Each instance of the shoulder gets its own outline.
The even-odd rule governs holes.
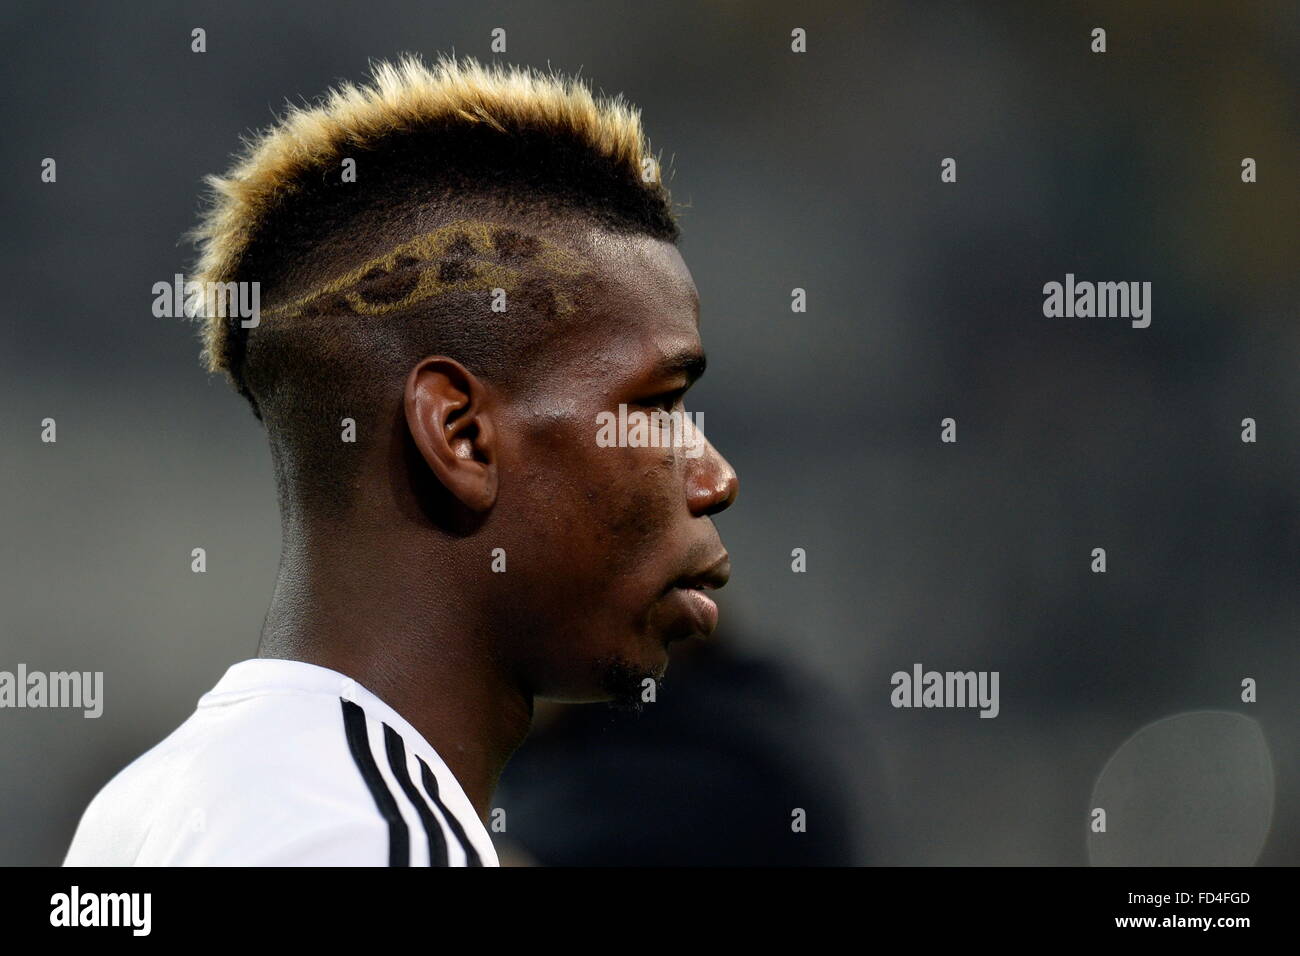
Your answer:
[[[327,863],[387,864],[388,828],[350,754],[340,700],[326,695],[270,694],[198,708],[178,729],[115,776],[92,800],[82,819],[66,861],[70,864],[149,865],[189,865]]]
[[[215,691],[203,697],[193,715],[172,734],[117,775],[90,803],[65,861],[69,865],[497,865],[490,838],[446,766],[410,725],[358,685],[345,681],[326,690],[260,686],[255,693]]]

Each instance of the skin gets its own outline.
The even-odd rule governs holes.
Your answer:
[[[369,445],[357,483],[358,502],[344,520],[319,521],[295,508],[286,513],[280,573],[258,653],[326,666],[354,678],[399,711],[443,757],[484,820],[505,762],[528,734],[537,698],[571,701],[628,700],[641,691],[641,680],[664,675],[670,644],[709,629],[693,611],[693,596],[674,585],[722,586],[730,570],[727,555],[711,518],[737,497],[737,474],[710,444],[697,456],[682,448],[601,448],[595,439],[600,411],[682,409],[682,396],[703,367],[698,294],[685,262],[671,243],[584,226],[561,238],[599,277],[578,311],[535,359],[544,367],[524,385],[507,388],[486,382],[446,355],[418,359],[393,397],[388,433]],[[491,570],[495,548],[506,550],[506,572]]]

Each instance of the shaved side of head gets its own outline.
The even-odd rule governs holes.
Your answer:
[[[212,178],[213,200],[195,234],[201,252],[195,279],[202,283],[258,282],[262,307],[258,323],[246,329],[237,316],[202,315],[205,362],[210,370],[224,373],[267,427],[283,510],[306,508],[336,513],[354,499],[351,477],[368,438],[393,425],[406,372],[424,355],[445,354],[497,388],[512,389],[545,367],[540,360],[549,337],[583,315],[598,281],[581,254],[585,235],[598,230],[677,241],[677,225],[636,110],[619,99],[598,99],[579,81],[552,74],[441,58],[432,68],[410,58],[376,65],[369,85],[343,85],[314,107],[296,108],[254,140],[227,175]],[[339,440],[348,419],[355,424],[355,443]]]

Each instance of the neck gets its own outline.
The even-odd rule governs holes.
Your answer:
[[[453,576],[455,561],[433,562],[427,552],[403,546],[396,536],[382,535],[375,542],[334,528],[326,535],[286,532],[277,583],[259,645],[259,657],[299,660],[333,669],[357,681],[392,707],[426,739],[452,771],[482,820],[488,819],[493,792],[508,759],[527,735],[532,719],[533,699],[503,668],[494,653],[490,628]]]

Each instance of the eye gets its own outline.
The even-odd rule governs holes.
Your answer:
[[[638,403],[644,407],[655,408],[670,411],[681,402],[688,388],[682,387],[643,400]]]

